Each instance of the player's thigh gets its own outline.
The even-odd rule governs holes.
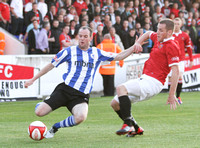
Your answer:
[[[141,94],[141,88],[139,82],[140,84],[139,80],[140,81],[139,79],[133,79],[131,80],[130,80],[122,84],[126,89],[128,93],[128,95],[136,96],[140,96]]]

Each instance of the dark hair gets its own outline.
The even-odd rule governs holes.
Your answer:
[[[90,34],[90,37],[92,37],[93,32],[91,28],[87,26],[82,26],[79,30],[79,31],[82,30],[89,30]]]
[[[167,19],[163,19],[158,23],[163,24],[167,25],[166,26],[167,31],[168,30],[172,30],[173,32],[174,28],[174,22],[170,19],[169,19],[165,18]]]
[[[43,26],[42,24],[43,28],[45,28],[49,25],[51,24],[48,22],[43,22]]]

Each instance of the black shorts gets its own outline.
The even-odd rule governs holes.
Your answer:
[[[50,98],[46,100],[43,101],[48,104],[52,109],[53,110],[57,109],[58,108],[63,106],[67,107],[70,112],[71,112],[73,107],[78,104],[85,102],[88,104],[89,102],[89,94],[85,94],[69,86],[64,83],[62,83],[58,85],[57,86],[50,96]]]

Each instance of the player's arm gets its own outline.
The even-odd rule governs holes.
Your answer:
[[[178,103],[175,95],[176,90],[178,82],[179,74],[179,70],[178,65],[174,65],[172,66],[171,67],[172,73],[171,80],[171,84],[169,92],[168,101],[167,99],[167,104],[170,104],[170,108],[172,109],[176,109],[176,103]]]
[[[25,82],[24,87],[25,85],[25,89],[26,88],[34,83],[35,79],[36,80],[48,72],[54,68],[54,65],[51,63],[48,64],[37,74],[30,80]]]
[[[149,37],[152,32],[153,31],[148,31],[145,33],[137,39],[136,40],[135,44],[129,48],[123,51],[117,55],[114,59],[116,61],[122,60],[129,56],[131,54],[135,52],[136,53],[142,52],[142,46],[145,40],[149,39]]]

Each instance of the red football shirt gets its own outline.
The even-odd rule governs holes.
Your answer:
[[[192,48],[190,47],[192,47],[190,38],[188,34],[184,32],[180,31],[179,33],[173,33],[173,38],[174,36],[176,41],[177,40],[179,44],[180,48],[180,53],[181,51],[180,56],[180,61],[183,61],[185,58],[185,47],[187,50],[187,52],[190,58],[190,61],[193,61],[192,52]]]
[[[9,21],[10,17],[10,7],[7,3],[1,2],[0,5],[0,11],[3,18],[7,21]],[[1,20],[1,19],[0,18],[0,20]]]
[[[171,38],[168,39],[163,42],[159,43],[157,40],[157,33],[153,33],[150,35],[150,39],[154,42],[154,45],[151,51],[149,59],[145,62],[143,72],[143,74],[145,74],[159,80],[164,86],[165,80],[171,68],[170,67],[174,65],[178,65],[179,61],[179,53],[180,55],[179,47],[176,41]]]
[[[67,42],[70,42],[71,40],[70,36],[68,35],[66,35],[62,33],[59,37],[60,46],[60,50],[62,50],[63,46],[62,48],[62,42],[63,40]]]
[[[88,9],[87,5],[84,1],[80,2],[78,0],[74,2],[73,5],[75,8],[78,15],[79,17],[81,13],[82,8],[83,9],[87,9],[86,10]]]

